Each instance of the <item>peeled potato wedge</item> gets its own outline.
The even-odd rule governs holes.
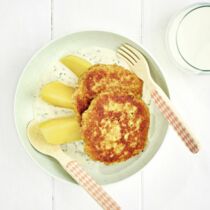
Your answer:
[[[60,60],[60,62],[66,66],[68,68],[75,74],[79,77],[88,70],[89,67],[93,65],[86,60],[74,55],[67,55],[69,56],[62,57]]]
[[[63,84],[63,83],[56,81],[52,82],[51,82],[43,86],[40,92],[40,97],[45,101],[50,104],[60,107],[69,108],[73,109],[73,106],[71,98],[74,91],[74,88],[68,86]]]
[[[70,117],[64,117],[48,120],[40,123],[39,126],[40,130],[44,137],[46,141],[47,142],[51,144],[62,144],[76,141],[81,140],[80,130],[80,126],[76,118],[77,117],[72,116]]]

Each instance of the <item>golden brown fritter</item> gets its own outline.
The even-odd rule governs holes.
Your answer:
[[[143,81],[140,79],[134,74],[122,67],[117,65],[112,65],[98,64],[89,68],[89,70],[82,76],[80,80],[78,89],[76,90],[74,96],[75,110],[81,117],[81,115],[88,107],[92,99],[98,95],[100,93],[107,90],[112,90],[121,89],[128,92],[140,97],[142,95]]]
[[[82,118],[82,123],[81,128],[83,137],[85,144],[85,151],[93,160],[97,160],[103,162],[107,164],[124,161],[140,153],[144,148],[147,141],[148,130],[149,128],[150,118],[149,111],[146,105],[140,98],[136,98],[134,95],[128,94],[122,91],[115,91],[113,92],[104,92],[100,94],[94,99],[92,101],[88,109],[83,113]]]

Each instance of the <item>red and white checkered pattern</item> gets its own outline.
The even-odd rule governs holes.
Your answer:
[[[66,168],[69,173],[78,183],[79,184],[93,197],[104,210],[120,210],[120,208],[118,204],[109,196],[107,192],[105,192],[103,188],[94,181],[87,173],[77,162],[78,161],[70,161],[66,166]]]
[[[199,151],[198,145],[196,143],[194,139],[190,133],[181,121],[170,107],[158,93],[158,91],[157,90],[153,90],[151,94],[151,96],[161,112],[162,112],[165,117],[173,127],[178,134],[184,142],[191,152],[196,153]]]

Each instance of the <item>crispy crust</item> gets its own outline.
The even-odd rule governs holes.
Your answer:
[[[139,154],[144,148],[146,144],[150,120],[149,110],[145,104],[140,98],[136,98],[135,96],[122,91],[116,91],[112,92],[104,92],[100,94],[94,99],[92,101],[88,109],[83,113],[82,118],[82,132],[83,138],[85,142],[85,151],[93,160],[97,160],[105,163],[106,164],[111,164],[111,163],[124,161],[135,155]]]
[[[121,89],[128,92],[140,97],[142,95],[143,81],[134,74],[122,67],[117,65],[112,65],[98,64],[91,67],[90,68],[87,73],[82,76],[79,82],[79,86],[74,95],[74,99],[75,109],[76,113],[80,116],[88,107],[92,99],[100,93],[104,91],[111,90]]]

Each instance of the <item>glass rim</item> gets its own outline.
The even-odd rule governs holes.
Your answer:
[[[196,4],[201,6],[194,7],[183,16],[179,22],[177,28],[175,37],[176,41],[175,39],[177,49],[179,53],[179,54],[185,63],[197,71],[206,72],[210,72],[210,69],[205,69],[199,68],[192,64],[188,61],[187,60],[182,54],[178,43],[178,37],[177,39],[179,29],[180,29],[181,24],[182,24],[184,19],[192,12],[198,9],[205,7],[210,7],[210,3],[206,3],[202,4]],[[195,4],[194,6],[196,6]]]

